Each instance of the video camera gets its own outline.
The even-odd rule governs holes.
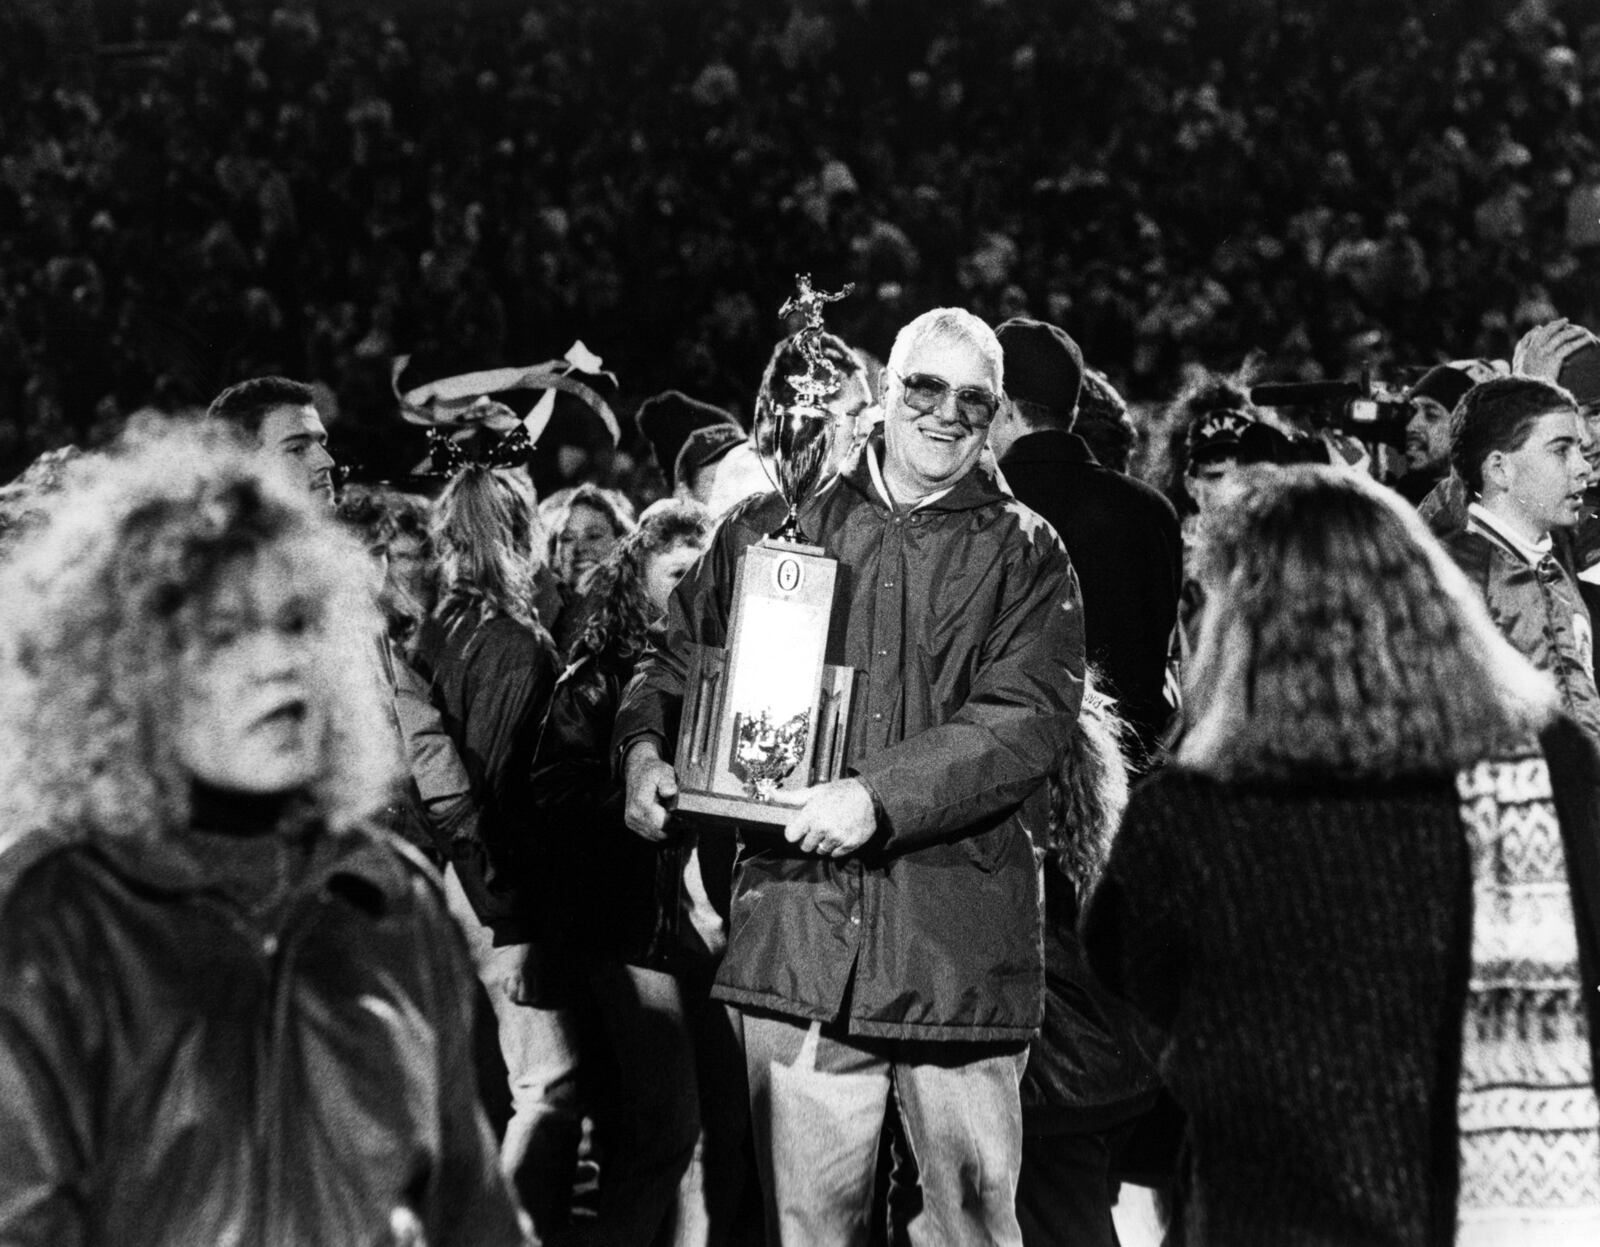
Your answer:
[[[1359,381],[1326,381],[1295,383],[1268,383],[1255,386],[1250,391],[1251,402],[1260,407],[1305,409],[1313,428],[1334,430],[1369,444],[1384,444],[1403,451],[1406,440],[1406,428],[1415,410],[1413,403],[1402,390],[1374,381],[1369,373],[1364,373]]]

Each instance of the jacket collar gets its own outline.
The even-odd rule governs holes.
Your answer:
[[[1005,485],[990,456],[982,455],[968,472],[934,500],[923,504],[919,509],[932,512],[960,512],[1012,500],[1012,494]],[[890,510],[872,480],[867,455],[883,456],[884,450],[883,431],[878,427],[845,463],[837,478],[886,513]]]
[[[1000,460],[1001,472],[1011,462],[1094,464],[1098,462],[1087,442],[1080,435],[1061,429],[1039,429],[1022,435],[1011,446]]]
[[[309,893],[353,883],[355,887],[342,886],[350,895],[371,897],[384,911],[402,898],[409,886],[406,868],[381,833],[361,825],[337,831],[308,819],[301,826],[269,834],[307,837],[310,848],[298,891]],[[82,837],[119,874],[131,882],[157,892],[180,895],[227,890],[183,832],[171,833],[151,842],[91,832]]]

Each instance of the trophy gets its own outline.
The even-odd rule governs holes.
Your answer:
[[[697,646],[690,659],[675,759],[679,812],[747,826],[782,829],[791,820],[810,786],[840,777],[845,762],[850,709],[857,672],[825,662],[838,568],[837,561],[809,542],[801,527],[800,508],[819,486],[829,458],[831,416],[822,403],[838,389],[841,372],[822,350],[823,306],[850,293],[852,285],[832,295],[812,289],[809,275],[799,275],[796,295],[782,305],[780,318],[798,312],[805,318],[795,344],[806,365],[803,373],[786,376],[797,398],[777,414],[772,456],[776,487],[788,510],[779,528],[741,553],[735,584],[727,648]]]

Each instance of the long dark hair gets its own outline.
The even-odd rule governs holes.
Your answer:
[[[709,511],[688,499],[664,499],[648,508],[636,529],[623,538],[602,563],[594,570],[587,599],[591,609],[586,626],[573,646],[571,660],[609,652],[621,660],[635,659],[643,650],[647,632],[656,619],[656,609],[647,596],[644,581],[650,558],[684,544],[704,548],[713,525]]]

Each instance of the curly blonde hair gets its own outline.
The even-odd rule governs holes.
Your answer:
[[[1193,723],[1177,751],[1179,761],[1223,778],[1324,776],[1383,778],[1451,771],[1520,746],[1555,712],[1554,687],[1502,638],[1464,576],[1402,499],[1358,474],[1323,467],[1253,468],[1242,474],[1239,490],[1200,525],[1196,575],[1205,594],[1199,643],[1186,682]]]
[[[189,823],[192,780],[178,758],[175,725],[184,683],[185,652],[200,639],[219,595],[266,559],[281,560],[311,614],[312,687],[327,698],[321,770],[308,793],[316,814],[336,830],[365,818],[388,801],[397,762],[384,715],[373,650],[380,627],[366,556],[295,484],[217,430],[187,428],[84,462],[51,504],[45,525],[16,548],[0,577],[0,767],[0,825],[9,830],[49,825],[129,838],[155,839]]]

